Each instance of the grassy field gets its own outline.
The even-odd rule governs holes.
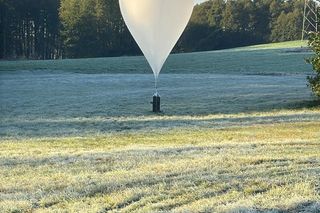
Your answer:
[[[308,42],[306,40],[304,41],[299,40],[297,41],[289,41],[285,42],[277,43],[264,44],[251,46],[238,48],[236,49],[243,50],[255,50],[272,49],[284,49],[288,48],[290,49],[295,48],[297,51],[297,48],[301,48],[301,47],[305,48],[308,46]]]
[[[130,57],[50,61],[0,61],[0,212],[282,212],[320,212],[320,109],[319,104],[306,86],[306,76],[311,74],[310,66],[303,62],[311,53],[299,49],[302,43],[292,42],[209,52],[172,55],[160,77],[160,92],[162,96],[163,114],[152,115],[150,102],[153,91],[153,77],[143,57]]]

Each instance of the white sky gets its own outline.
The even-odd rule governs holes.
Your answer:
[[[208,0],[195,0],[195,3],[201,3],[206,1]]]

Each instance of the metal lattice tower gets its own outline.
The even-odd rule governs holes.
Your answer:
[[[303,20],[302,39],[303,40],[305,39],[306,35],[308,35],[309,32],[317,32],[320,30],[318,16],[320,5],[320,0],[305,0],[304,11]]]

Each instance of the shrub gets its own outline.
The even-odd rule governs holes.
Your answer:
[[[320,97],[320,33],[318,32],[312,32],[310,35],[309,40],[309,44],[310,48],[314,51],[315,54],[306,61],[311,64],[312,64],[313,70],[315,71],[315,75],[311,76],[308,76],[309,87],[310,87],[316,96]]]

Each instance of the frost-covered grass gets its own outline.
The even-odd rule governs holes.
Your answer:
[[[305,74],[311,73],[309,66],[304,63],[303,59],[309,57],[311,53],[303,49],[299,50],[300,42],[285,42],[272,44],[216,51],[182,54],[171,54],[161,73],[164,74],[213,74],[258,75],[276,75]],[[103,58],[88,59],[43,61],[0,61],[0,73],[9,72],[18,70],[28,72],[42,72],[46,71],[52,73],[105,74],[151,74],[150,68],[147,63],[144,57],[125,57]]]
[[[123,74],[119,75],[101,74],[92,75],[84,74],[51,74],[47,72],[39,73],[20,73],[1,74],[0,94],[1,104],[1,121],[0,137],[37,137],[97,134],[116,131],[148,131],[161,128],[186,127],[203,127],[214,128],[232,125],[239,125],[272,122],[319,119],[319,114],[306,112],[295,115],[283,115],[277,110],[296,109],[301,109],[317,104],[313,100],[310,91],[306,86],[306,76],[300,74],[283,76],[202,74],[176,75],[165,74],[161,76],[160,89],[163,113],[158,116],[152,115],[150,102],[153,94],[152,75],[145,75],[141,74],[135,75]],[[224,118],[215,118],[216,115],[233,115],[245,112],[244,118],[239,119],[231,116]],[[260,118],[259,112],[267,112],[270,119]],[[193,116],[189,119],[181,119],[181,116]],[[197,119],[203,115],[206,120]],[[272,113],[276,111],[276,117]]]
[[[273,43],[257,45],[250,46],[242,48],[238,48],[236,49],[249,50],[255,50],[260,49],[258,50],[265,49],[263,50],[270,49],[279,49],[292,48],[296,48],[307,47],[308,45],[308,44],[307,40],[301,41],[302,40],[298,40],[296,41],[290,41],[277,43]]]
[[[306,76],[312,73],[310,67],[302,60],[311,53],[287,49],[291,45],[279,44],[270,49],[251,48],[176,55],[172,55],[160,77],[160,90],[163,113],[156,115],[152,114],[150,102],[153,91],[153,77],[143,57],[131,57],[50,61],[0,61],[0,212],[168,212],[320,212],[320,106],[306,86]]]
[[[175,129],[167,131],[138,133],[116,133],[97,136],[79,137],[2,140],[0,152],[0,213],[9,210],[44,212],[52,211],[85,212],[132,212],[136,211],[143,212],[171,211],[178,212],[239,212],[271,211],[276,212],[318,212],[320,205],[320,175],[320,121],[313,122],[300,122],[217,129]]]

